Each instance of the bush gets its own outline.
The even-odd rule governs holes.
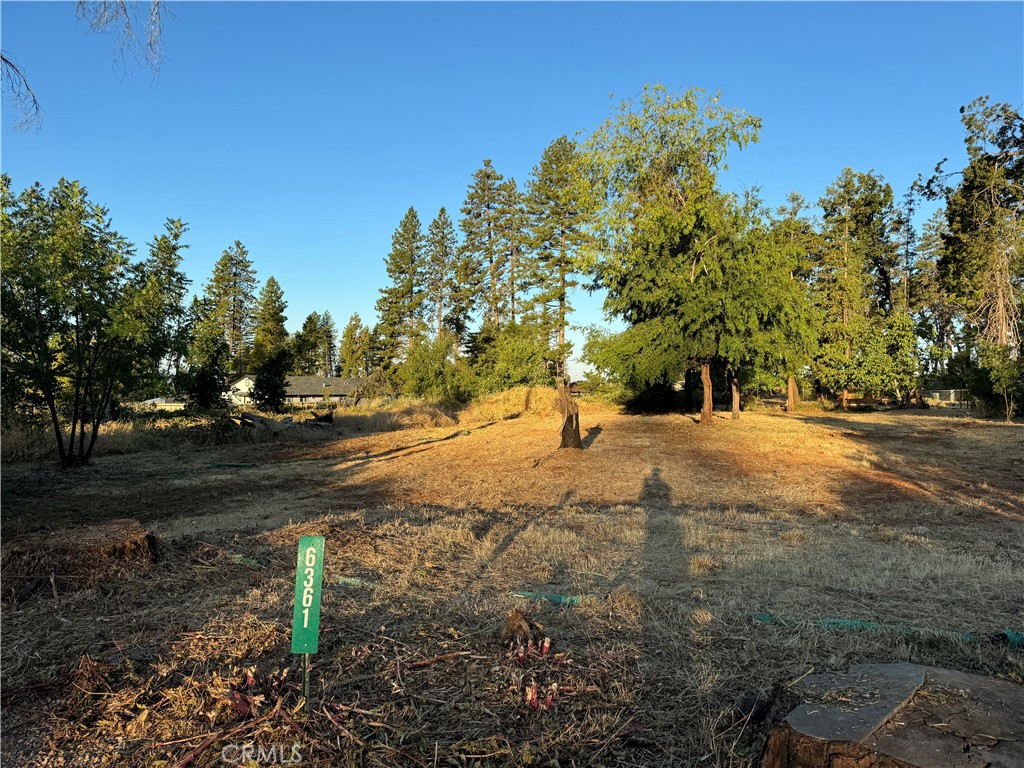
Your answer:
[[[450,405],[456,405],[468,401],[473,395],[476,387],[473,373],[464,359],[457,355],[457,340],[453,333],[445,331],[432,340],[421,338],[414,341],[405,362],[401,365],[398,375],[405,395],[433,400]]]

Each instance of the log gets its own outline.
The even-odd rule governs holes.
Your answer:
[[[266,427],[274,429],[279,429],[285,426],[283,423],[273,419],[249,412],[242,412],[240,419],[242,426],[247,426],[251,427],[258,426]]]
[[[578,406],[572,396],[566,378],[558,378],[557,407],[562,416],[560,449],[569,448],[583,449],[583,445],[580,433]]]

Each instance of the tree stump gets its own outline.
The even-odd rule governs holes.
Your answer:
[[[578,407],[570,392],[566,379],[558,378],[557,407],[562,416],[561,437],[560,449],[567,448],[583,448],[580,430]]]
[[[813,675],[793,686],[803,702],[772,730],[761,761],[761,768],[969,768],[973,766],[1024,766],[1024,689],[1008,681],[913,664],[856,664],[846,673]]]

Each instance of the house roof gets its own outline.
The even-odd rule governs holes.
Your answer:
[[[361,378],[306,376],[290,376],[287,380],[286,396],[323,396],[325,388],[329,387],[331,395],[340,395],[344,396],[351,395],[364,380]]]
[[[364,381],[364,378],[348,377],[338,377],[304,376],[298,375],[287,377],[286,390],[286,396],[291,397],[305,396],[322,397],[326,387],[330,387],[331,395],[351,396]],[[237,389],[239,384],[247,379],[254,381],[255,377],[251,373],[236,378],[231,384],[231,389]]]

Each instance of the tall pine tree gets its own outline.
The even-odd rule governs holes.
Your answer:
[[[344,377],[364,377],[369,375],[373,367],[371,351],[371,330],[363,324],[358,313],[354,313],[350,318],[343,331],[339,351],[339,357],[340,375]]]
[[[259,368],[268,357],[276,350],[287,345],[288,335],[285,325],[287,318],[284,312],[287,306],[281,287],[274,277],[269,276],[256,303],[254,318],[254,337],[250,363],[254,369]]]
[[[392,248],[385,261],[386,270],[391,282],[390,286],[382,289],[376,307],[384,336],[382,343],[386,367],[406,352],[411,339],[419,332],[426,298],[425,283],[425,263],[424,240],[418,215],[414,208],[410,207],[392,237]]]
[[[225,250],[216,264],[211,278],[206,287],[206,294],[212,301],[212,320],[220,327],[228,347],[231,369],[237,372],[243,370],[253,338],[253,326],[254,294],[256,283],[255,270],[244,245],[236,240],[232,247]]]
[[[437,335],[442,333],[447,323],[453,330],[465,324],[465,318],[452,318],[452,312],[457,310],[457,303],[452,299],[457,289],[456,276],[458,249],[454,226],[443,206],[428,228],[425,245],[424,281],[426,296],[426,302],[433,319],[433,326]]]
[[[576,144],[563,135],[551,143],[545,150],[538,165],[534,168],[528,187],[527,205],[531,243],[536,255],[533,263],[534,279],[537,290],[531,302],[533,312],[541,317],[552,317],[554,321],[553,335],[558,357],[557,374],[564,377],[568,346],[566,340],[567,317],[572,310],[568,295],[570,290],[578,285],[579,259],[582,250],[590,240],[587,229],[591,221],[595,205],[590,186],[583,174]]]
[[[500,193],[499,186],[503,178],[493,167],[490,159],[485,159],[482,167],[473,174],[473,181],[468,187],[466,200],[462,208],[463,217],[459,225],[463,233],[462,254],[468,260],[463,269],[464,277],[471,278],[479,275],[480,282],[472,287],[480,296],[478,303],[483,304],[485,322],[500,328],[503,300],[503,285],[506,264],[502,257],[495,229],[500,207]]]
[[[494,228],[495,237],[500,263],[505,265],[505,275],[500,306],[500,317],[511,325],[515,325],[522,312],[522,295],[529,289],[529,270],[526,261],[526,217],[524,196],[519,192],[515,179],[510,177],[498,186],[498,200]]]

